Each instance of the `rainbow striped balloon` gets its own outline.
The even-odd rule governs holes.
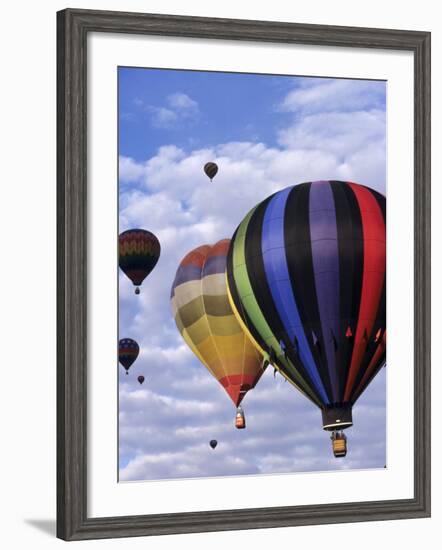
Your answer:
[[[258,350],[274,364],[286,378],[323,410],[323,429],[332,430],[352,426],[352,406],[386,361],[386,201],[383,195],[367,187],[354,183],[335,181],[316,181],[289,187],[270,196],[248,213],[234,234],[227,263],[228,288],[234,312]]]
[[[212,246],[204,245],[193,250],[184,257],[179,266],[172,286],[171,301],[173,313],[178,329],[188,346],[224,388],[236,406],[240,404],[248,390],[254,387],[263,372],[263,363],[261,354],[257,351],[244,332],[234,315],[228,300],[226,284],[226,259],[230,241],[225,238]]]

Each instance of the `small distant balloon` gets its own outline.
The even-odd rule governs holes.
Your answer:
[[[131,229],[123,232],[119,236],[119,266],[136,288],[135,293],[140,294],[139,287],[145,278],[149,275],[156,265],[160,256],[161,248],[158,238],[154,234],[149,231],[141,229]]]
[[[215,449],[218,443],[217,440],[211,440],[210,443],[210,447],[213,449]]]
[[[137,379],[140,384],[140,385],[144,383],[145,379],[146,378],[142,375],[139,375]]]
[[[216,175],[218,171],[218,167],[216,163],[212,162],[209,162],[204,165],[204,172],[210,179],[211,182]]]
[[[124,338],[119,340],[119,361],[126,371],[126,374],[128,374],[129,369],[134,362],[137,358],[139,354],[139,347],[138,343],[134,340],[130,338]]]

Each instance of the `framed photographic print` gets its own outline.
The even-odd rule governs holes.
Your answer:
[[[423,517],[430,515],[430,33],[419,32],[68,9],[58,13],[58,537],[71,540]]]

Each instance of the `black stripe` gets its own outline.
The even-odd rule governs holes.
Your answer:
[[[374,197],[378,203],[383,215],[384,221],[386,221],[386,198],[384,195],[377,191],[369,187],[365,186],[361,186],[368,190]]]
[[[311,183],[304,183],[294,187],[287,199],[284,221],[284,237],[287,263],[292,289],[299,312],[304,331],[330,403],[333,403],[332,391],[325,350],[315,285],[309,218],[309,198]],[[313,338],[313,330],[320,345],[315,345]]]
[[[343,399],[352,356],[361,297],[364,260],[364,254],[362,220],[356,197],[348,184],[338,181],[331,181],[330,183],[334,198],[337,226],[339,267],[340,333],[336,335],[337,343],[337,364],[339,387],[339,396]],[[346,331],[349,326],[354,334],[351,338],[346,337]]]
[[[262,231],[264,218],[266,210],[270,201],[273,197],[273,195],[258,205],[249,222],[245,238],[245,255],[247,268],[253,293],[259,307],[263,313],[271,331],[275,337],[278,343],[277,349],[273,350],[278,354],[282,351],[279,344],[282,340],[284,344],[286,358],[295,366],[304,380],[319,401],[322,399],[312,383],[308,374],[304,366],[300,360],[282,322],[274,302],[268,283],[264,266],[262,248]],[[299,381],[281,365],[281,369],[285,371],[289,378],[299,385]]]

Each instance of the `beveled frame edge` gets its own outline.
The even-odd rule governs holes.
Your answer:
[[[377,520],[404,519],[430,516],[430,427],[430,141],[430,33],[426,32],[195,17],[69,9],[57,13],[57,464],[57,536],[65,540],[75,540],[277,527]],[[414,421],[415,439],[414,474],[415,496],[411,499],[320,505],[296,506],[96,518],[87,518],[87,353],[87,128],[86,124],[87,90],[87,33],[92,31],[202,38],[209,38],[406,50],[414,53],[415,175],[415,269],[415,346],[414,367],[415,389]]]

